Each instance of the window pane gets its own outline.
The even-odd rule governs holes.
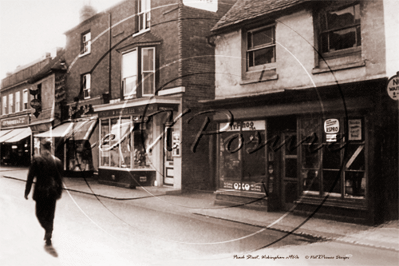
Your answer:
[[[254,56],[253,60],[254,60],[253,66],[254,64],[254,66],[266,64],[275,62],[274,57],[274,47],[268,47],[270,48],[261,49],[253,52]]]
[[[341,28],[353,24],[355,20],[354,8],[355,7],[351,6],[341,10],[328,12],[327,15],[327,21],[328,29],[332,29]]]
[[[133,153],[134,167],[135,169],[150,168],[152,163],[149,159],[146,152],[146,148],[148,144],[148,139],[152,139],[152,135],[149,131],[151,130],[151,128],[145,129],[142,125],[140,130],[138,126],[135,127],[137,128],[133,133],[133,138],[134,136],[133,142],[134,148]]]
[[[142,71],[153,71],[154,69],[154,49],[150,48],[151,49],[145,48],[147,49],[142,49],[142,55],[143,67]]]
[[[135,51],[124,54],[123,53],[122,62],[122,79],[128,77],[133,76],[137,76],[137,52],[135,49]]]
[[[356,25],[358,23],[360,23],[360,5],[358,4],[356,5],[355,6],[355,21]]]
[[[228,143],[224,140],[236,133],[231,133],[227,134],[221,134],[220,139],[220,166],[221,180],[227,181],[228,180],[241,180],[241,160],[240,151],[233,153],[229,152],[238,148],[239,142],[237,138],[232,141],[229,147],[229,151],[226,146]]]
[[[341,196],[341,172],[339,171],[333,171],[323,170],[323,189],[324,193],[327,193],[331,191],[333,193],[338,193],[334,196]],[[336,183],[337,184],[333,187],[332,187],[335,181]],[[333,194],[332,194],[333,196],[335,195]]]
[[[323,150],[323,168],[326,169],[340,169],[341,163],[341,158],[340,151],[338,150],[331,150],[326,147]]]
[[[143,94],[154,94],[154,74],[152,73],[143,73],[143,79],[144,77],[143,84]]]
[[[113,119],[111,119],[111,131],[110,144],[111,146],[115,145],[117,146],[113,147],[110,151],[110,166],[113,167],[119,167],[119,145],[116,145],[117,144],[120,139],[120,126],[118,122],[119,122],[117,118]]]
[[[346,172],[345,175],[345,197],[359,197],[364,198],[365,196],[366,180],[365,176],[365,172],[361,171],[357,172]]]
[[[356,29],[355,27],[347,29],[334,31],[329,33],[329,42],[330,40],[329,47],[330,51],[339,50],[354,47],[358,46],[357,45],[357,34]]]
[[[101,157],[101,166],[109,166],[109,152],[108,150],[110,146],[109,145],[109,139],[105,139],[105,137],[108,133],[109,135],[109,123],[108,119],[106,120],[101,120],[101,136],[102,152],[100,149]]]
[[[267,28],[259,31],[252,32],[253,40],[253,47],[255,47],[261,45],[274,43],[273,36],[273,28]]]
[[[251,153],[247,151],[255,150],[259,145],[265,141],[265,131],[263,130],[261,131],[243,131],[242,134],[245,141],[242,149],[243,165],[243,179],[247,181],[261,182],[263,179],[266,183],[266,173],[265,166],[266,168],[265,149],[264,145],[262,148]]]
[[[320,187],[320,178],[318,175],[319,172],[316,170],[306,169],[302,169],[301,173],[303,181],[303,191],[312,191],[317,192],[316,195],[319,195]]]
[[[124,96],[135,96],[136,94],[136,87],[137,79],[135,75],[134,77],[126,78],[124,81]]]
[[[124,118],[122,119],[121,120],[121,138],[123,138],[120,145],[121,152],[122,156],[121,161],[121,167],[124,168],[130,168],[131,166],[131,134],[130,132],[133,125],[131,122],[130,118]]]

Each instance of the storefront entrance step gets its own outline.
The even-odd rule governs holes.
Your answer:
[[[114,182],[106,180],[98,180],[98,183],[106,185],[110,185],[120,187],[134,189],[137,187],[135,186],[130,183]]]
[[[220,205],[234,207],[240,207],[259,210],[267,211],[267,198],[264,194],[258,193],[253,193],[238,191],[215,191],[215,205]]]

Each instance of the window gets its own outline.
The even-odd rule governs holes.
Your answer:
[[[327,53],[361,46],[361,30],[360,7],[359,3],[354,5],[341,7],[330,7],[322,12],[320,15],[320,27],[321,31],[320,38],[320,46],[322,53]]]
[[[20,97],[20,91],[17,91],[15,95],[15,112],[19,112],[20,110],[20,104],[21,106]]]
[[[91,75],[89,74],[83,74],[81,80],[82,84],[82,88],[84,97],[84,99],[86,99],[90,98],[90,94],[91,80]]]
[[[23,92],[23,110],[27,110],[28,108],[28,94],[29,96],[28,91],[26,88]]]
[[[123,54],[122,59],[122,85],[124,98],[127,99],[131,98],[136,97],[137,75],[137,50],[136,50]]]
[[[122,84],[124,99],[129,99],[144,96],[154,95],[155,89],[155,47],[145,47],[147,48],[136,49],[132,51],[122,54]],[[139,64],[138,58],[141,58],[141,64]]]
[[[132,117],[123,117],[119,118],[101,119],[101,133],[100,162],[101,166],[119,168],[142,169],[151,169],[152,160],[152,156],[151,152],[146,152],[146,148],[152,143],[152,121],[141,124],[134,124]]]
[[[263,65],[272,63],[276,62],[275,34],[275,26],[270,26],[247,31],[247,52],[246,56],[247,60],[247,71]]]
[[[143,31],[150,28],[150,21],[151,1],[149,0],[137,0],[137,11],[138,9],[137,16],[137,24],[138,32]]]
[[[154,94],[155,82],[155,59],[154,61],[155,48],[143,48],[142,51],[142,83],[142,95],[152,95]]]
[[[13,94],[9,94],[8,97],[9,95],[9,111],[10,115],[12,112],[13,114],[14,104]]]
[[[2,113],[3,115],[7,114],[7,96],[3,96],[2,101]]]
[[[82,33],[81,40],[81,53],[82,55],[87,54],[91,52],[91,32],[87,32],[83,34]]]
[[[310,119],[302,119],[300,126],[300,140],[305,140],[307,137],[315,134],[318,138],[313,138],[303,142],[301,146],[301,156],[302,160],[301,167],[301,174],[303,185],[303,191],[305,195],[322,196],[328,193],[330,197],[348,198],[357,199],[364,199],[366,194],[365,146],[365,141],[361,135],[364,130],[362,127],[362,119],[349,119],[348,123],[350,135],[346,143],[342,133],[337,133],[337,142],[328,142],[325,133],[318,129],[323,128],[322,121],[316,118]],[[343,118],[339,118],[340,124],[340,132],[344,132],[345,122]]]

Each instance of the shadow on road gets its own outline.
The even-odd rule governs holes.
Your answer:
[[[58,254],[55,248],[51,245],[45,245],[44,248],[44,250],[52,256],[54,257],[58,257]]]

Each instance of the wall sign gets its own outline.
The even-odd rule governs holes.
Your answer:
[[[1,126],[2,128],[19,126],[20,125],[27,125],[29,124],[29,120],[28,116],[23,116],[19,117],[10,119],[6,119],[1,121]]]
[[[234,124],[230,127],[228,123],[221,123],[220,126],[220,132],[243,131],[250,131],[261,130],[265,130],[265,121],[239,121],[234,123],[232,123]]]
[[[399,100],[399,72],[394,76],[389,79],[387,86],[387,92],[390,97],[394,100]]]
[[[325,133],[330,134],[336,134],[338,133],[340,129],[339,120],[337,119],[326,119],[324,123],[324,127]]]

